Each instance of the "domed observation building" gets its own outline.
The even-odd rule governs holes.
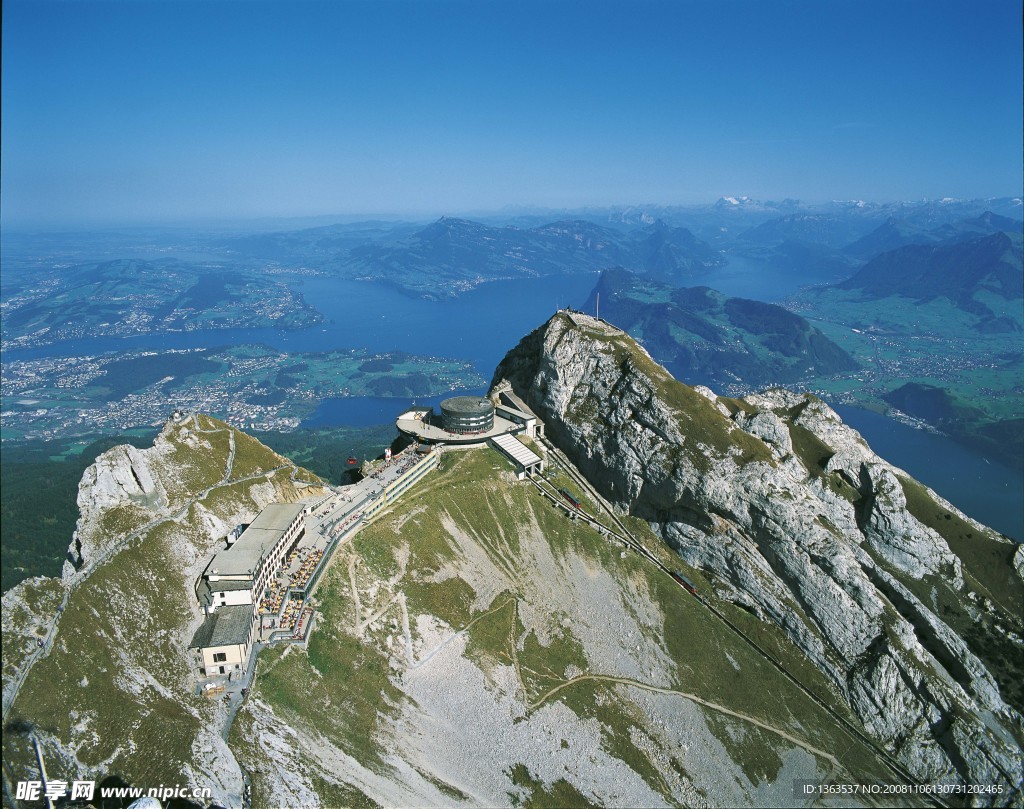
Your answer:
[[[469,435],[486,433],[492,430],[494,426],[495,406],[489,398],[476,396],[461,396],[445,400],[440,403],[442,427],[449,432],[461,435]]]
[[[399,431],[418,442],[466,447],[482,446],[498,436],[522,433],[533,439],[543,435],[543,425],[527,406],[509,393],[498,393],[495,399],[477,396],[459,396],[443,400],[440,404],[441,413],[437,414],[432,407],[413,407],[399,414],[395,424]]]

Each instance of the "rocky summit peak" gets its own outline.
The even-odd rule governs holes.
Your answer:
[[[547,435],[612,504],[648,522],[685,562],[709,575],[717,597],[742,606],[762,620],[779,626],[845,701],[870,735],[916,778],[933,783],[1001,783],[1007,792],[1024,783],[1021,749],[1021,692],[988,636],[999,637],[1019,657],[1024,580],[1013,564],[1016,545],[973,520],[873,452],[859,434],[817,397],[778,389],[734,400],[677,382],[624,332],[586,315],[564,310],[521,341],[500,363],[493,383],[506,382],[544,421]]]

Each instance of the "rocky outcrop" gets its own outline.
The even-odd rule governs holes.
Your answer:
[[[142,450],[130,445],[115,446],[98,457],[93,465],[87,468],[80,483],[77,501],[80,515],[64,571],[65,577],[71,577],[85,565],[86,561],[101,558],[109,551],[110,544],[119,538],[116,533],[100,525],[103,513],[117,509],[124,515],[124,526],[132,526],[131,515],[138,513],[159,513],[165,511],[168,505],[167,493],[153,467],[168,455],[172,448],[166,434],[162,432],[151,449]]]
[[[912,515],[901,481],[910,477],[874,454],[860,436],[817,398],[776,389],[736,402],[676,382],[624,333],[584,315],[562,312],[524,339],[499,365],[493,383],[507,382],[544,421],[547,435],[612,503],[650,522],[686,562],[710,573],[720,596],[735,601],[778,626],[828,678],[871,733],[923,783],[1003,783],[1003,801],[1023,783],[1021,714],[1003,702],[993,676],[952,628],[905,585],[919,583],[955,594],[968,612],[979,598],[964,584],[963,563],[941,534]],[[1003,542],[999,535],[968,519],[921,486],[932,504],[973,527],[987,543]],[[1020,615],[1000,615],[1000,620],[1020,635]]]
[[[882,558],[919,580],[928,574],[938,574],[947,567],[958,590],[963,584],[960,561],[951,551],[945,540],[936,532],[923,525],[908,512],[905,493],[892,468],[883,461],[862,462],[861,473],[867,495],[863,509],[862,531],[866,539]]]
[[[197,414],[180,421],[169,420],[150,448],[143,449],[121,444],[101,454],[85,472],[79,484],[77,503],[80,514],[63,573],[65,580],[81,578],[84,569],[104,560],[130,537],[156,521],[181,513],[215,487],[240,478],[234,471],[234,434],[232,428]],[[277,466],[287,465],[287,460],[267,450],[267,462]]]
[[[126,502],[137,503],[143,507],[155,510],[167,504],[166,493],[152,472],[150,456],[154,453],[144,451],[130,445],[122,445],[113,448],[99,456],[94,465],[87,469],[80,484],[80,492],[89,495],[80,497],[79,505],[99,509],[111,508]],[[166,446],[166,438],[156,446]]]
[[[784,458],[793,452],[793,448],[791,436],[787,427],[779,417],[770,411],[759,411],[753,415],[748,415],[741,411],[736,414],[735,423],[745,431],[765,442],[777,457]]]

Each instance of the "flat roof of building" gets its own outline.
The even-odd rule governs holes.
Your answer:
[[[308,531],[315,534],[330,530],[349,515],[363,508],[385,488],[407,471],[409,463],[423,459],[410,446],[397,453],[389,460],[381,463],[366,477],[353,484],[336,489],[333,496],[334,502],[330,510],[318,516],[315,524],[306,523]],[[308,536],[303,542],[309,543]],[[434,449],[428,446],[428,451]]]
[[[490,440],[508,455],[517,463],[526,468],[542,462],[542,459],[527,446],[513,436],[508,434],[496,436]]]
[[[492,412],[494,408],[493,402],[486,397],[472,396],[460,396],[444,400],[439,404],[443,412],[456,413],[470,415],[482,414]]]
[[[217,553],[210,565],[208,572],[213,575],[230,575],[251,574],[255,569],[259,561],[276,543],[298,515],[303,511],[307,504],[301,502],[286,504],[271,504],[264,508],[256,518],[231,546]]]
[[[253,605],[223,606],[207,617],[196,631],[188,648],[205,648],[243,644],[248,640],[254,609]]]
[[[285,531],[298,514],[305,508],[306,503],[277,503],[266,506],[249,526],[247,530],[260,529]]]

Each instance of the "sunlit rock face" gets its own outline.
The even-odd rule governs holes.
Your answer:
[[[1007,791],[1023,782],[1021,715],[1003,700],[991,672],[939,613],[940,590],[969,621],[983,610],[1020,644],[1020,619],[965,582],[964,565],[943,535],[911,514],[906,489],[920,493],[924,503],[996,550],[1004,543],[1011,599],[1020,589],[1024,557],[996,533],[970,519],[873,453],[859,434],[818,398],[775,389],[739,401],[715,397],[707,388],[693,389],[674,380],[623,332],[582,314],[560,313],[524,339],[499,365],[493,382],[507,381],[545,422],[547,434],[613,504],[649,521],[686,562],[711,573],[721,595],[778,624],[840,691],[868,730],[920,780],[935,783],[1003,783]],[[930,604],[919,597],[931,587]]]

